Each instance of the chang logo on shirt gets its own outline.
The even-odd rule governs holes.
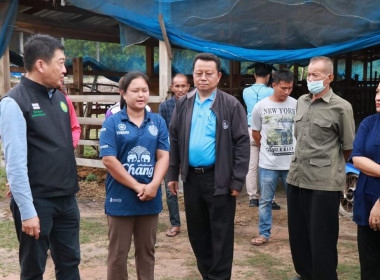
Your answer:
[[[66,113],[68,112],[68,109],[66,104],[62,101],[61,100],[60,105],[61,109]]]
[[[146,176],[150,178],[154,175],[153,174],[154,167],[151,162],[151,157],[150,153],[145,147],[141,146],[136,146],[128,152],[127,159],[127,163],[122,164],[127,168],[128,173],[133,176],[137,175],[138,176]]]
[[[118,135],[122,135],[129,134],[129,131],[125,129],[127,129],[127,128],[125,124],[121,123],[119,124],[118,125],[118,129],[120,130],[116,131],[117,136]]]

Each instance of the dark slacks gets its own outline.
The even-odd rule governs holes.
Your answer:
[[[380,278],[380,231],[376,231],[372,230],[369,226],[358,226],[357,232],[357,236],[359,256],[361,269],[361,280],[376,280]]]
[[[223,195],[213,195],[214,191],[214,171],[203,174],[196,174],[190,171],[186,182],[184,182],[184,198],[189,239],[197,261],[198,268],[203,278],[209,280],[222,280],[231,278],[234,243],[234,221],[236,205],[236,199],[229,194]]]
[[[339,231],[339,217],[338,213],[339,209],[340,192],[336,191],[320,191],[305,189],[288,184],[287,194],[288,210],[288,224],[290,245],[294,266],[296,271],[303,279],[310,280],[325,279],[323,280],[337,279],[337,275],[336,270],[338,261],[337,248],[337,243]]]
[[[20,280],[42,280],[45,269],[48,249],[50,248],[52,258],[55,265],[56,280],[75,280],[80,279],[78,266],[80,262],[79,230],[80,224],[80,215],[75,195],[50,198],[34,198],[33,202],[40,220],[40,236],[38,240],[22,232],[22,227],[19,209],[15,202],[12,198],[10,206],[12,213],[19,244],[19,260],[21,268]]]

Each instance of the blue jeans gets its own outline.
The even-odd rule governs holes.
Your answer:
[[[281,178],[285,189],[285,194],[287,186],[286,179],[288,174],[288,170],[271,170],[259,167],[259,181],[261,194],[259,202],[259,234],[267,239],[269,238],[271,233],[272,219],[272,201],[274,197],[279,177]]]
[[[169,217],[172,227],[179,227],[181,226],[179,210],[178,203],[178,199],[177,195],[173,195],[168,187],[168,182],[165,180],[164,179],[165,185],[166,195],[166,199],[169,213]]]

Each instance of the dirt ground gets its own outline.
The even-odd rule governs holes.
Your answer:
[[[277,211],[273,211],[273,223],[272,234],[269,242],[263,246],[258,247],[250,245],[249,241],[258,234],[258,208],[248,208],[248,195],[242,194],[237,201],[237,209],[235,223],[235,246],[232,279],[289,279],[295,276],[289,247],[287,226],[286,199],[282,190],[276,194],[277,202],[282,208]],[[186,222],[183,204],[183,195],[180,195],[180,213],[182,221],[182,231],[177,237],[171,238],[166,237],[165,233],[169,226],[168,212],[164,202],[164,211],[160,214],[157,238],[158,245],[156,252],[155,279],[167,280],[184,279],[190,280],[201,279],[197,269],[195,260],[188,240]],[[341,217],[340,221],[339,252],[339,279],[358,279],[358,258],[356,246],[356,225],[348,219]],[[81,251],[82,259],[80,267],[81,279],[86,280],[106,279],[107,235],[100,237],[81,245]],[[98,175],[99,182],[81,182],[81,189],[78,198],[82,219],[94,219],[107,228],[103,207],[104,183],[104,175],[101,171]],[[14,280],[19,278],[19,272],[17,250],[12,250],[0,248],[0,279]],[[6,199],[2,198],[0,202],[0,221],[11,219]],[[128,271],[131,279],[136,279],[132,247],[128,261]],[[44,279],[54,279],[54,265],[49,257]],[[82,172],[82,180],[85,176],[87,172]]]

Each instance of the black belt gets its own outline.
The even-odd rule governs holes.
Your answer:
[[[197,174],[203,174],[213,171],[215,167],[215,165],[211,165],[209,166],[192,167],[191,166],[189,167],[190,171],[191,171]]]

